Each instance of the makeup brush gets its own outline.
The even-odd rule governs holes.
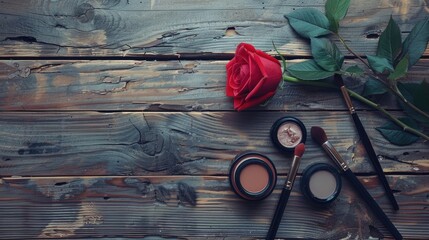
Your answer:
[[[378,160],[375,152],[373,148],[370,140],[363,126],[357,113],[356,112],[349,95],[345,86],[341,75],[336,74],[334,78],[337,84],[341,91],[350,113],[352,117],[360,137],[371,162],[385,190],[387,196],[391,203],[394,210],[399,210],[398,204],[388,183],[382,168]]]
[[[280,223],[286,206],[293,186],[299,166],[300,160],[305,150],[305,146],[302,142],[295,147],[294,154],[291,167],[287,176],[287,179],[283,187],[276,209],[274,215],[272,219],[268,233],[265,240],[271,240],[275,238]]]
[[[315,126],[311,128],[311,135],[314,141],[321,145],[322,147],[336,164],[337,164],[344,173],[344,175],[350,182],[355,189],[371,209],[372,211],[381,221],[387,228],[394,237],[396,239],[402,239],[403,237],[377,203],[368,192],[366,189],[350,169],[346,163],[339,154],[332,144],[329,142],[325,132],[321,127]]]

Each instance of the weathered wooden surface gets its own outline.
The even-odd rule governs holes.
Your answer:
[[[141,238],[155,235],[170,238],[200,239],[204,238],[215,239],[243,239],[264,238],[280,192],[280,183],[285,179],[281,175],[276,191],[262,202],[250,203],[240,199],[230,189],[227,178],[223,177],[207,177],[178,176],[176,177],[104,177],[70,178],[63,177],[51,178],[4,178],[0,185],[0,207],[1,211],[0,230],[2,239],[58,238],[75,238],[118,237]],[[344,187],[339,197],[331,207],[324,209],[316,208],[304,199],[299,190],[299,178],[298,178],[287,207],[277,235],[279,238],[360,239],[391,237],[386,229],[368,209],[362,199],[353,192],[347,182],[343,181]],[[398,176],[390,178],[398,191],[395,195],[402,210],[396,213],[392,211],[383,191],[374,177],[360,178],[363,183],[406,239],[420,239],[427,238],[429,219],[428,189],[426,176]]]
[[[290,84],[278,92],[268,105],[240,113],[233,111],[231,99],[225,96],[225,65],[239,42],[248,42],[272,54],[272,41],[293,63],[309,57],[308,43],[296,36],[282,14],[304,7],[313,7],[323,10],[324,1],[238,1],[76,0],[26,0],[20,1],[2,0],[0,7],[0,239],[141,238],[150,239],[252,239],[265,237],[286,174],[289,170],[291,157],[274,148],[269,138],[269,129],[276,119],[288,115],[299,117],[309,129],[314,125],[322,126],[335,146],[406,239],[423,239],[429,236],[428,195],[429,153],[428,142],[421,141],[402,148],[390,144],[373,128],[386,122],[381,115],[354,101],[401,209],[394,213],[376,177],[342,99],[337,91]],[[318,209],[304,200],[299,190],[299,176],[277,235],[281,238],[350,239],[391,237],[346,181],[339,199],[328,209]],[[428,16],[429,8],[427,0],[352,1],[347,17],[341,23],[341,34],[359,54],[373,54],[380,34],[387,24],[390,14],[398,22],[405,38],[415,23]],[[238,198],[229,188],[227,174],[230,162],[237,153],[252,149],[268,155],[274,162],[280,175],[276,191],[263,202],[249,203]],[[308,135],[305,153],[298,174],[307,166],[316,162],[332,162]],[[409,81],[427,80],[429,65],[428,48],[424,57],[408,74]],[[392,98],[382,97],[382,104],[398,117],[402,115]],[[362,91],[364,79],[347,78],[346,85],[358,92]],[[359,63],[349,54],[346,60],[347,67]]]
[[[226,61],[77,61],[4,61],[0,62],[0,110],[87,110],[120,111],[134,110],[157,111],[213,111],[232,110],[232,99],[225,97],[225,88],[226,78],[225,67]],[[293,84],[287,84],[283,90],[279,91],[267,106],[253,109],[266,110],[347,110],[339,91],[327,90],[322,92],[320,88]],[[429,74],[429,59],[421,59],[408,74],[409,79],[415,81],[425,80]],[[358,92],[362,92],[365,78],[349,78],[346,82],[347,86]],[[383,106],[389,109],[396,108],[395,101],[386,97]],[[355,60],[347,60],[344,67],[360,64]],[[355,105],[360,108],[367,108],[355,100]]]
[[[42,0],[32,1],[26,0],[22,1],[6,0],[1,2],[0,13],[0,57],[29,56],[137,56],[163,54],[171,55],[195,53],[232,53],[239,42],[246,41],[265,51],[272,50],[272,40],[284,54],[295,55],[308,55],[308,45],[292,31],[283,15],[297,9],[304,7],[314,7],[323,11],[325,1],[319,0],[307,4],[302,1],[263,1],[227,1],[204,1],[194,0],[190,1],[120,0],[103,1],[89,0],[50,1]],[[390,14],[398,21],[405,36],[410,30],[413,24],[428,15],[428,3],[424,0],[410,0],[406,1],[385,0],[381,1],[352,1],[348,14],[341,24],[341,34],[347,39],[352,40],[350,44],[360,54],[373,54],[376,47],[378,37],[387,24]]]
[[[308,135],[311,126],[318,125],[324,128],[332,142],[349,163],[353,171],[366,173],[374,171],[360,142],[348,112],[251,112],[238,114],[233,112],[184,113],[179,112],[165,113],[105,113],[87,112],[59,113],[3,112],[0,116],[0,133],[3,142],[0,146],[0,176],[22,176],[107,175],[161,175],[165,174],[220,175],[227,174],[230,162],[238,152],[246,150],[259,151],[268,155],[275,163],[280,173],[286,174],[289,168],[291,156],[285,155],[274,148],[269,137],[270,126],[280,117],[290,115],[300,118],[307,125]],[[360,114],[377,153],[384,158],[380,162],[386,172],[397,173],[429,173],[429,149],[423,141],[404,147],[390,145],[374,128],[383,124],[384,120],[375,113],[364,112]],[[300,167],[301,172],[305,166],[318,161],[331,162],[322,149],[308,136],[305,156]]]

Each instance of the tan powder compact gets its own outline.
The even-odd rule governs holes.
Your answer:
[[[276,184],[277,178],[277,173],[273,163],[268,157],[256,152],[244,152],[236,156],[233,161],[230,168],[229,175],[230,184],[235,193],[242,198],[248,200],[253,201],[262,200],[271,194]]]

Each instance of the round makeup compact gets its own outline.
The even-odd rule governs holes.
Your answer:
[[[271,139],[276,146],[281,149],[288,152],[292,152],[299,143],[305,143],[307,134],[306,129],[303,123],[299,119],[292,117],[284,117],[277,120],[273,125],[270,132]]]
[[[235,193],[242,198],[248,200],[255,201],[264,199],[271,194],[276,184],[277,178],[277,173],[273,163],[269,158],[259,153],[253,152],[244,152],[236,156],[233,161],[230,168],[229,175],[230,184]]]
[[[342,183],[341,181],[341,177],[337,170],[332,166],[328,164],[324,163],[317,163],[307,167],[303,172],[300,184],[301,190],[304,196],[309,200],[314,203],[321,205],[327,205],[335,200],[338,196],[341,190]]]

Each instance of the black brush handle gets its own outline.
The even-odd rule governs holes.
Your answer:
[[[267,232],[266,240],[273,240],[275,237],[279,227],[283,214],[289,198],[291,191],[291,190],[284,188],[283,188],[273,217],[270,226],[268,233]]]
[[[361,196],[364,201],[365,201],[372,211],[387,228],[391,234],[392,234],[395,239],[403,239],[402,235],[400,233],[390,220],[388,217],[377,203],[372,197],[366,189],[350,169],[346,169],[348,170],[344,171],[345,176],[351,183],[355,189]]]
[[[357,114],[353,112],[352,117],[353,119],[358,132],[363,144],[375,170],[385,190],[386,194],[392,205],[394,210],[399,210],[399,206],[388,183],[382,168],[379,162],[375,152],[373,148],[369,138]]]

